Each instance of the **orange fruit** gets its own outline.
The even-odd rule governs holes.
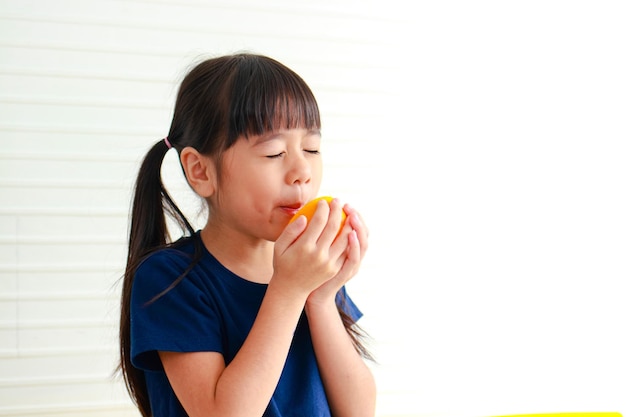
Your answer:
[[[322,200],[322,199],[326,200],[329,204],[334,198],[330,196],[322,196],[309,201],[304,206],[299,209],[289,222],[290,223],[303,214],[307,219],[307,221],[310,221],[316,210],[318,201]],[[343,210],[342,213],[341,225],[339,231],[343,228],[346,218],[346,213]]]

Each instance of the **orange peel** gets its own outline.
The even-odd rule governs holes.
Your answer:
[[[330,196],[321,196],[309,201],[296,212],[289,222],[290,223],[292,222],[300,216],[303,215],[306,217],[309,223],[315,212],[317,207],[317,203],[321,200],[326,200],[329,205],[334,198]],[[341,231],[345,223],[346,217],[347,217],[345,211],[342,210],[342,217],[340,226],[339,231]]]

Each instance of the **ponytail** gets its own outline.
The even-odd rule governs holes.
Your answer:
[[[161,174],[161,166],[164,158],[169,148],[165,140],[161,140],[152,147],[145,157],[140,168],[136,182],[132,207],[129,241],[128,265],[133,265],[139,259],[151,251],[168,243],[170,237],[166,225],[166,212],[182,227],[193,234],[193,228],[173,201],[162,183]]]
[[[171,241],[166,222],[166,212],[184,230],[192,234],[194,229],[174,202],[164,186],[161,177],[161,168],[164,157],[171,146],[166,140],[160,140],[147,153],[139,170],[135,186],[131,214],[127,261],[123,281],[121,301],[120,334],[120,363],[118,368],[122,373],[128,391],[144,417],[152,415],[143,372],[132,365],[130,351],[130,305],[131,291],[135,273],[138,266],[145,256],[157,249],[165,246]]]

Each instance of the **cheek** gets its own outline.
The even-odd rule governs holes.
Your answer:
[[[232,184],[232,191],[237,190],[231,194],[231,199],[242,211],[246,211],[251,215],[263,215],[267,208],[267,203],[273,199],[278,193],[276,186],[278,182],[266,176],[251,174],[242,179],[236,184]]]
[[[312,181],[313,181],[316,188],[319,188],[321,184],[323,173],[323,166],[321,160],[317,161],[314,165],[313,163],[312,172]]]

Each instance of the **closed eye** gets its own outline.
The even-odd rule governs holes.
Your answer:
[[[266,157],[271,159],[275,159],[283,157],[285,154],[285,152],[280,152],[280,153],[272,155],[267,155]],[[314,155],[319,155],[321,151],[317,150],[304,150],[304,152]]]

